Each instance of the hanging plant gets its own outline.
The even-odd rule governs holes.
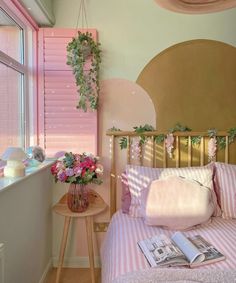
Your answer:
[[[100,88],[99,85],[99,74],[101,59],[101,54],[100,43],[95,42],[93,38],[92,39],[92,34],[88,32],[84,33],[78,31],[78,35],[71,40],[67,46],[67,64],[71,66],[73,71],[78,89],[79,99],[77,107],[78,109],[82,109],[86,112],[88,107],[94,110],[96,110],[98,106],[98,97]],[[86,69],[85,64],[89,62],[89,69]]]

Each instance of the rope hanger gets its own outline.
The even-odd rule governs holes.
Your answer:
[[[80,0],[79,10],[76,24],[76,31],[79,27],[80,21],[81,23],[81,28],[84,29],[84,28],[88,29],[88,24],[86,10],[85,4],[85,0]]]

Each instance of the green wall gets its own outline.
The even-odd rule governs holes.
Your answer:
[[[221,41],[236,46],[236,8],[221,12],[211,14],[199,15],[192,15],[180,14],[169,11],[162,8],[157,5],[154,0],[86,0],[88,23],[89,27],[96,28],[98,31],[103,50],[103,69],[102,78],[124,78],[135,82],[139,74],[150,60],[159,53],[165,49],[177,43],[193,39],[209,39]],[[68,28],[75,28],[78,15],[80,1],[76,0],[54,0],[53,5],[54,12],[56,19],[56,23],[55,27]]]

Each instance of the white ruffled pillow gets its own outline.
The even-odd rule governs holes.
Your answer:
[[[199,182],[205,186],[211,187],[212,191],[212,197],[215,208],[214,211],[214,216],[221,216],[221,211],[219,205],[218,205],[216,196],[214,190],[212,181],[214,164],[207,164],[209,165],[198,167],[194,167],[172,168],[154,168],[135,165],[126,165],[126,171],[128,183],[131,199],[129,210],[129,215],[133,217],[143,217],[143,209],[141,206],[141,194],[146,191],[149,187],[152,181],[160,178],[164,178],[169,175],[182,176],[186,178],[191,180],[195,180]]]
[[[209,220],[213,213],[214,209],[214,205],[211,194],[211,189],[202,185],[198,182],[177,176],[168,176],[168,177],[158,180],[153,181],[150,186],[142,195],[142,205],[144,209],[144,218],[147,225],[159,226],[163,226],[169,229],[180,230],[186,229],[196,225],[201,224]]]
[[[162,179],[162,178],[166,178],[168,176],[180,176],[190,180],[194,180],[198,182],[202,185],[210,188],[211,190],[212,200],[214,204],[214,211],[213,216],[221,216],[221,212],[222,213],[217,201],[217,197],[214,188],[213,181],[213,177],[214,163],[211,163],[201,167],[192,167],[172,168],[167,168],[163,170],[159,178]]]

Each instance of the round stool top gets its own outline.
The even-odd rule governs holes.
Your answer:
[[[53,211],[58,214],[63,216],[72,217],[79,217],[79,218],[96,215],[100,213],[106,209],[107,205],[98,193],[97,193],[93,190],[91,190],[89,194],[89,205],[86,211],[80,213],[76,212],[73,212],[68,208],[66,200],[67,200],[67,194],[64,195],[57,204],[53,206]]]

